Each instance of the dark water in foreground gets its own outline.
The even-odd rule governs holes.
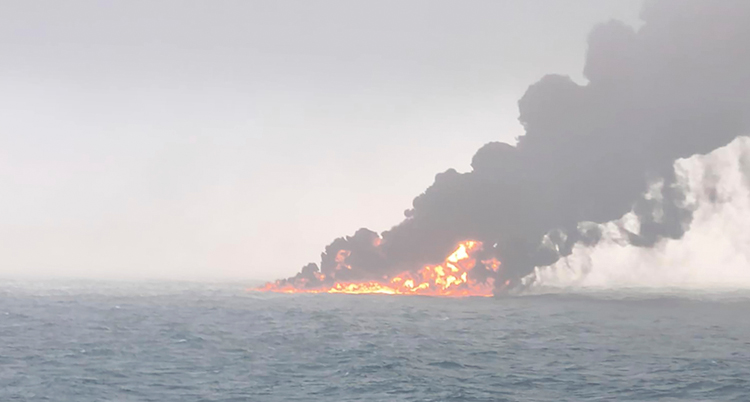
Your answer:
[[[414,297],[324,295],[285,296],[247,293],[238,285],[132,284],[104,284],[32,285],[28,283],[0,282],[0,401],[547,401],[630,401],[675,400],[750,401],[750,296],[737,294],[709,295],[684,294],[671,296],[637,293],[611,293],[457,300]]]

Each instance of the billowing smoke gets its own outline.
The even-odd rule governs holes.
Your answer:
[[[654,288],[695,289],[750,289],[750,176],[750,137],[740,137],[728,145],[708,154],[680,160],[675,164],[678,185],[686,195],[685,204],[694,210],[691,227],[681,239],[664,238],[653,247],[648,248],[632,246],[628,241],[627,230],[636,230],[640,219],[632,212],[615,221],[599,225],[603,237],[597,245],[577,244],[570,255],[550,266],[538,268],[524,280],[530,285],[532,291],[552,292],[591,289]],[[663,187],[657,181],[647,195],[658,204],[662,201],[661,194]],[[653,218],[659,220],[659,208]]]
[[[486,144],[473,156],[470,173],[460,173],[452,169],[437,175],[434,184],[415,199],[403,222],[380,235],[365,228],[331,243],[324,251],[320,267],[313,263],[285,283],[297,286],[318,286],[324,281],[372,279],[442,261],[462,239],[481,240],[486,256],[501,259],[504,267],[497,273],[477,267],[472,275],[498,275],[494,283],[518,282],[537,267],[548,266],[571,254],[576,247],[592,247],[606,234],[600,224],[615,221],[630,212],[639,225],[623,229],[623,241],[640,248],[650,248],[664,239],[678,239],[688,230],[696,206],[689,202],[672,165],[677,159],[708,153],[731,142],[736,136],[750,132],[750,0],[663,0],[646,2],[641,15],[644,24],[637,30],[615,21],[598,26],[590,33],[584,73],[589,82],[583,86],[564,76],[550,75],[531,85],[519,102],[520,120],[526,131],[515,146],[497,142]],[[658,197],[642,196],[658,183]]]

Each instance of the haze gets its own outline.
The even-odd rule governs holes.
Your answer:
[[[476,149],[492,140],[511,142],[522,133],[516,103],[529,85],[548,73],[566,74],[581,82],[587,34],[595,24],[615,18],[637,26],[641,0],[529,1],[352,1],[186,2],[182,1],[54,2],[0,2],[0,237],[0,276],[209,279],[271,279],[290,275],[317,256],[333,237],[364,227],[382,231],[399,222],[414,197],[432,183],[435,174],[451,167],[465,172]]]

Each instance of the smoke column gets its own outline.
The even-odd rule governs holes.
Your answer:
[[[645,288],[654,287],[665,288],[750,288],[750,218],[750,139],[741,136],[730,144],[705,156],[695,156],[679,161],[674,165],[679,187],[686,193],[686,207],[694,209],[692,225],[682,239],[663,239],[652,248],[634,247],[627,242],[626,228],[636,228],[641,223],[632,211],[620,219],[598,226],[604,235],[596,246],[576,245],[571,255],[560,260],[551,266],[538,268],[524,280],[539,290],[580,289]],[[660,203],[662,187],[656,182],[648,196]],[[659,220],[658,208],[654,219]]]
[[[494,276],[495,283],[519,283],[535,271],[535,267],[558,266],[560,258],[581,255],[581,249],[590,250],[603,239],[605,245],[612,241],[607,228],[626,214],[639,224],[622,227],[617,238],[641,254],[668,239],[680,239],[691,224],[697,207],[688,200],[692,185],[684,186],[674,168],[675,160],[711,152],[750,130],[750,2],[743,0],[647,0],[641,14],[644,24],[637,30],[615,21],[595,27],[590,34],[584,74],[588,81],[584,86],[564,76],[551,75],[530,86],[519,102],[520,120],[526,130],[515,145],[495,142],[484,145],[473,157],[470,172],[460,173],[452,169],[437,175],[433,184],[413,201],[404,221],[381,235],[366,229],[333,241],[323,252],[320,265],[310,264],[284,283],[310,288],[335,280],[368,280],[442,261],[461,240],[479,240],[485,245],[482,257],[501,259],[503,266],[497,273],[479,266],[472,271],[472,276]],[[699,208],[701,222],[712,219],[712,212]],[[658,197],[645,196],[658,183]]]

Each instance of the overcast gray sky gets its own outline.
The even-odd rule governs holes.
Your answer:
[[[432,182],[435,174],[451,167],[465,172],[476,149],[491,140],[513,141],[523,131],[517,121],[517,103],[527,86],[548,73],[567,74],[581,82],[587,34],[594,24],[616,18],[637,26],[641,0],[399,1],[34,1],[0,1],[0,276],[208,279],[271,279],[292,275],[305,263],[318,260],[324,245],[363,226],[380,232],[399,222],[414,198]]]

